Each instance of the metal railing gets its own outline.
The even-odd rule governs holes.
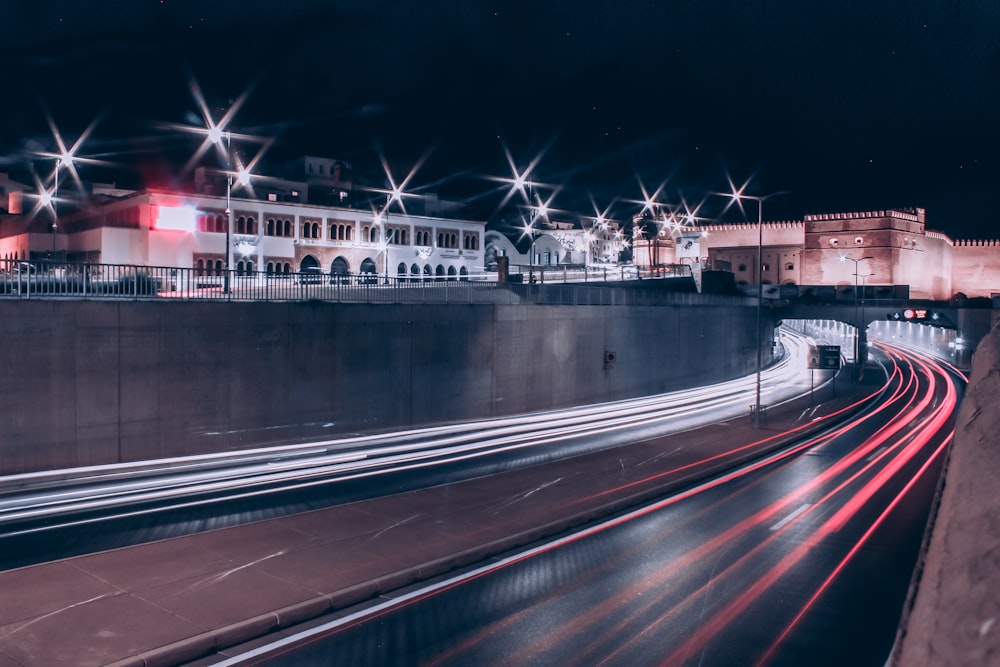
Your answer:
[[[319,301],[372,303],[601,305],[664,305],[685,304],[748,305],[756,301],[740,296],[701,295],[695,292],[678,292],[663,288],[664,282],[657,280],[642,280],[624,285],[616,275],[614,281],[595,280],[592,270],[587,272],[587,280],[575,279],[570,271],[547,273],[545,283],[498,282],[490,275],[462,276],[438,276],[420,275],[397,277],[372,274],[325,274],[313,272],[269,274],[265,272],[212,271],[184,268],[128,265],[0,260],[0,299],[171,299],[236,302],[265,301]],[[555,277],[563,277],[566,282],[554,282]]]

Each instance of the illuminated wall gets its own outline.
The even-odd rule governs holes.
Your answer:
[[[963,293],[969,296],[989,296],[1000,295],[1000,241],[992,240],[990,241],[955,241],[951,250],[952,272],[952,286],[954,291]]]

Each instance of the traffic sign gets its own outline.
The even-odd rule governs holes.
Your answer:
[[[841,355],[841,351],[840,346],[834,345],[817,345],[810,348],[808,368],[813,369],[836,370],[840,369]]]

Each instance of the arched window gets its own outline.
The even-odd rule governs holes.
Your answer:
[[[449,266],[447,271],[448,279],[448,280],[453,281],[456,279],[456,271],[454,266]]]
[[[198,259],[195,265],[196,273],[197,276],[203,276],[205,270],[204,259]]]
[[[268,262],[266,266],[266,274],[269,276],[273,275],[274,271],[274,263],[272,262]]]
[[[401,262],[397,267],[397,275],[400,276],[405,276],[407,273],[407,268],[405,264]]]
[[[239,216],[236,221],[236,228],[235,233],[241,234],[245,234],[246,224],[246,220],[244,216]]]
[[[467,268],[463,266],[460,270],[460,277],[459,279],[463,281],[468,280],[468,272]]]
[[[216,260],[215,265],[215,271],[216,275],[223,275],[223,268],[224,264],[222,260]]]
[[[371,227],[370,229],[369,242],[373,243],[377,243],[379,240],[379,231],[377,227]]]
[[[445,274],[445,270],[443,265],[438,264],[435,270],[436,281],[443,281]]]
[[[247,229],[246,233],[248,234],[257,235],[256,221],[252,216],[247,219]]]
[[[246,266],[246,274],[249,276],[254,274],[255,272],[255,266],[253,262],[254,261],[247,261]]]
[[[430,265],[425,265],[423,269],[423,276],[424,280],[428,280],[432,277],[433,273],[432,269]]]
[[[410,268],[410,272],[411,276],[419,276],[420,274],[420,269],[418,265],[416,264],[412,264]]]
[[[352,232],[353,226],[349,225],[345,227],[345,237],[344,235],[345,240],[350,241],[352,240]]]
[[[332,262],[330,271],[331,275],[340,276],[348,276],[350,273],[349,265],[345,258],[338,256]]]
[[[283,236],[288,237],[292,236],[292,224],[290,220],[286,219],[283,225]]]

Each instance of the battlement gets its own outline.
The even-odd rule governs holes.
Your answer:
[[[747,222],[743,223],[732,223],[708,225],[701,225],[698,229],[709,232],[716,231],[747,231],[751,230],[756,231],[757,227],[757,222]],[[766,221],[762,224],[763,229],[801,229],[805,226],[803,221],[774,221],[770,222]]]
[[[949,244],[954,244],[953,240],[948,236],[944,233],[935,231],[925,230],[925,238],[935,239],[944,241]]]
[[[988,247],[993,248],[1000,247],[1000,240],[955,240],[952,244],[956,247]]]
[[[918,208],[913,209],[903,209],[901,210],[893,209],[873,211],[820,214],[812,214],[804,216],[804,221],[809,222],[854,219],[892,218],[904,220],[912,222],[923,223],[925,220],[924,209]]]

